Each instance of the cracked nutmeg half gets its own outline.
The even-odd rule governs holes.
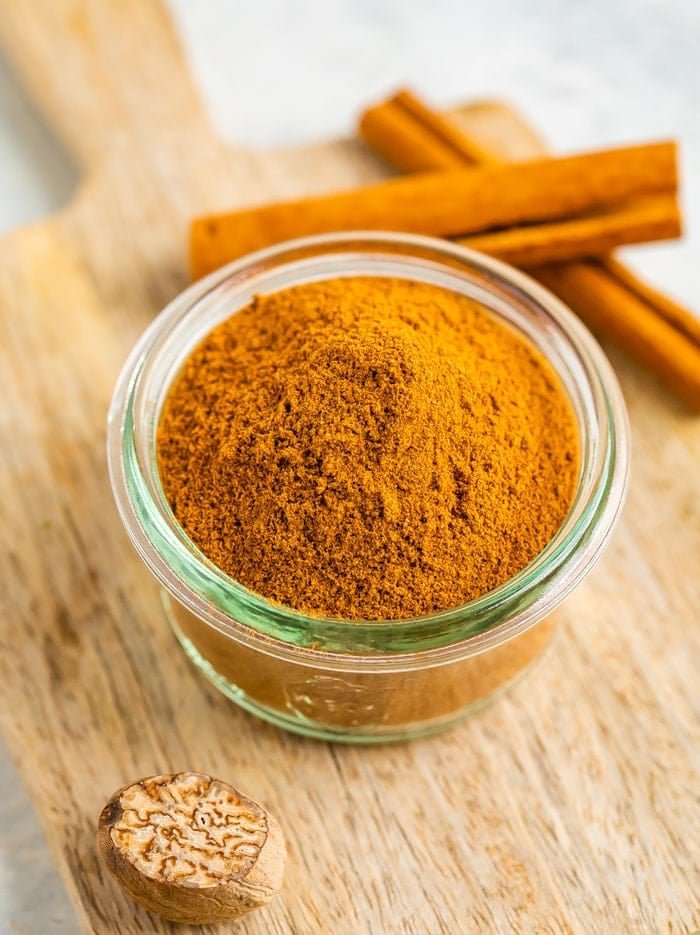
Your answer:
[[[286,854],[283,832],[277,821],[260,806],[229,785],[202,773],[185,772],[145,778],[125,786],[113,794],[100,815],[97,836],[98,850],[110,870],[130,896],[149,910],[173,921],[198,924],[228,921],[266,904],[281,888]]]

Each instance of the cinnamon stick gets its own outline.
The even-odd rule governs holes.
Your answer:
[[[644,281],[634,272],[612,256],[598,258],[599,264],[624,287],[628,293],[635,296],[646,305],[651,307],[675,328],[683,333],[700,348],[700,319],[690,311],[654,287]]]
[[[583,296],[585,296],[585,319],[592,329],[603,334],[662,378],[668,387],[695,408],[700,408],[700,345],[694,345],[682,331],[670,326],[652,305],[634,299],[623,281],[617,279],[602,265],[593,261],[544,267],[537,270],[537,279],[576,311],[580,310]]]
[[[365,111],[360,119],[359,128],[361,134],[372,147],[398,168],[405,172],[458,169],[466,164],[484,165],[499,161],[482,146],[462,132],[456,125],[433,110],[409,91],[401,90],[388,101]]]
[[[680,230],[678,213],[672,197],[677,187],[675,144],[663,142],[562,157],[547,157],[516,164],[501,164],[408,176],[341,193],[274,204],[193,221],[191,232],[191,259],[194,276],[202,275],[245,253],[291,237],[349,229],[385,229],[443,236],[467,235],[515,225],[529,225],[578,216],[595,216],[616,206],[627,213],[633,200],[661,194],[654,208],[656,221],[644,227],[644,236],[677,236]],[[543,249],[547,241],[533,228],[523,228],[519,235],[522,250],[522,238],[535,237],[539,260],[553,259]],[[596,250],[589,230],[585,254]],[[618,222],[617,232],[634,228]]]
[[[646,366],[691,407],[700,410],[700,321],[688,310],[648,284],[612,256],[528,270],[578,313],[594,330],[616,342],[632,357]],[[360,120],[360,132],[379,153],[404,171],[423,171],[433,168],[455,168],[458,164],[493,163],[502,155],[473,140],[450,120],[430,108],[409,91],[401,91],[388,101],[367,110]],[[512,250],[509,261],[525,266],[534,261],[535,252],[518,254]],[[481,249],[489,250],[494,244],[483,243]],[[563,238],[560,229],[555,236]]]
[[[657,196],[649,199],[639,199],[617,208],[554,222],[522,227],[514,227],[456,239],[461,244],[488,254],[509,263],[526,268],[541,264],[557,262],[596,255],[620,245],[638,242],[649,242],[678,236],[682,227],[678,202],[671,196]]]

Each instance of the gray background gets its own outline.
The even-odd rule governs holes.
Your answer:
[[[406,82],[439,104],[475,97],[507,97],[544,130],[551,145],[562,151],[650,138],[677,137],[682,141],[687,236],[683,243],[625,250],[625,257],[651,279],[698,310],[700,302],[700,4],[695,0],[493,0],[482,2],[449,0],[259,0],[251,4],[224,0],[170,0],[202,92],[222,135],[231,140],[266,147],[350,133],[359,108]],[[50,861],[43,836],[5,752],[0,743],[0,935],[65,935],[79,930]],[[66,201],[77,181],[76,172],[0,60],[0,232],[42,217]]]

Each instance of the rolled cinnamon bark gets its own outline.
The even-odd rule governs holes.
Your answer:
[[[563,219],[588,219],[585,254],[596,252],[595,242],[607,210],[619,208],[628,221],[643,208],[635,208],[635,200],[664,195],[656,202],[656,218],[663,214],[662,223],[645,224],[642,236],[678,236],[681,222],[673,197],[677,187],[676,146],[669,141],[562,157],[550,157],[519,163],[419,174],[340,193],[273,204],[194,220],[191,230],[191,267],[196,278],[243,254],[292,237],[354,229],[393,230],[441,236],[461,236],[521,225],[517,238],[518,249],[526,249],[530,241],[537,245],[538,261],[562,258],[556,239],[551,244],[552,253],[545,249],[552,231],[539,232],[537,223]],[[625,226],[618,215],[617,235]]]

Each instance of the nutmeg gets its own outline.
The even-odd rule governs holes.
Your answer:
[[[145,778],[129,784],[116,791],[100,814],[97,836],[97,849],[110,870],[129,895],[146,908],[170,920],[192,924],[203,924],[232,920],[267,903],[281,888],[286,854],[283,832],[275,819],[263,808],[228,784],[202,773],[184,772]]]

